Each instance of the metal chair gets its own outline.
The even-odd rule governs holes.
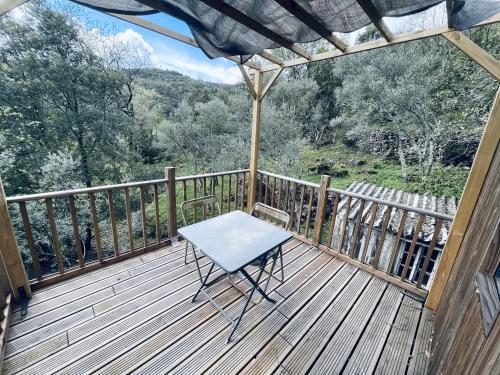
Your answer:
[[[208,213],[210,206],[217,206],[218,215],[222,214],[221,213],[219,203],[215,195],[209,195],[189,200],[182,202],[180,206],[183,222],[185,226],[189,225],[187,219],[189,210],[193,210],[193,212],[197,210],[201,207],[205,209]],[[196,265],[201,279],[201,272],[196,254],[196,250],[194,246],[191,246],[192,248],[194,260]],[[191,263],[187,261],[189,243],[186,240],[186,244],[184,261],[185,265]]]
[[[290,224],[290,216],[288,213],[272,207],[262,203],[255,203],[252,209],[251,215],[256,217],[261,218],[260,215],[271,218],[278,222],[283,223],[285,230],[289,230]],[[269,276],[264,289],[266,291],[271,277],[273,277],[280,282],[284,282],[284,276],[283,259],[282,250],[281,246],[269,254],[269,259],[276,256],[279,256],[281,273],[281,279],[277,278],[274,274],[274,265],[271,269],[270,272],[264,271],[269,274]]]

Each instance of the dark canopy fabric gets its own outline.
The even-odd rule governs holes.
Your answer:
[[[257,54],[265,50],[281,46],[214,9],[199,0],[161,0],[151,1],[117,0],[113,1],[99,0],[73,0],[74,2],[104,11],[124,14],[141,15],[156,13],[156,10],[143,4],[153,5],[168,14],[186,22],[201,49],[211,58],[239,55],[244,62],[252,55]],[[226,0],[225,2],[292,43],[303,43],[319,40],[320,36],[273,0]],[[297,0],[296,2],[331,32],[352,32],[372,23],[356,0]],[[459,30],[464,29],[493,15],[500,11],[500,0],[453,0],[451,18],[452,26]],[[421,12],[443,1],[444,0],[372,0],[373,5],[381,16],[398,17]]]

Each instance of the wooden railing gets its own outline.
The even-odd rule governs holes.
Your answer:
[[[7,338],[7,334],[9,326],[10,315],[12,302],[12,294],[5,295],[1,290],[0,292],[0,373],[2,373],[2,368],[5,350],[5,347]]]
[[[446,239],[446,230],[451,224],[453,216],[369,196],[339,189],[330,188],[330,176],[322,176],[320,185],[263,171],[258,172],[256,200],[288,212],[291,216],[291,230],[300,238],[324,250],[332,252],[339,257],[421,296],[425,296],[429,288]],[[426,236],[422,235],[424,225],[430,234]]]
[[[15,229],[18,244],[28,250],[23,259],[32,287],[44,286],[108,264],[168,245],[177,234],[177,227],[180,216],[177,211],[181,201],[208,194],[218,194],[223,212],[246,208],[247,196],[248,170],[240,170],[175,178],[175,168],[166,168],[164,179],[53,192],[12,197],[6,198],[11,216],[18,215],[21,226]],[[60,231],[65,231],[66,235],[62,239]],[[199,216],[206,219],[206,211]],[[195,221],[198,221],[198,214],[195,212]],[[35,231],[32,217],[36,220]]]
[[[175,168],[166,168],[164,179],[12,197],[6,199],[11,216],[18,215],[16,222],[20,224],[15,230],[20,247],[25,249],[23,259],[32,287],[43,286],[139,254],[165,246],[177,235],[177,226],[182,225],[179,205],[182,201],[206,195],[216,195],[223,213],[237,209],[248,210],[248,169],[179,177],[175,177]],[[399,203],[394,199],[381,199],[364,194],[330,188],[330,176],[322,176],[320,185],[259,170],[257,177],[255,200],[288,212],[291,216],[290,230],[299,238],[421,296],[425,297],[440,258],[446,235],[452,216]],[[196,222],[217,214],[217,210],[206,208],[192,213],[191,222]]]

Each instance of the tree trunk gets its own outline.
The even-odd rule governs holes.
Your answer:
[[[435,146],[433,140],[430,140],[429,143],[429,148],[427,162],[427,167],[425,172],[427,177],[428,176],[431,174],[434,160],[434,150]]]
[[[408,167],[406,161],[405,155],[402,142],[400,137],[398,137],[398,152],[400,163],[402,170],[402,176],[405,181],[409,180],[408,179]]]
[[[88,158],[83,142],[83,136],[78,136],[80,137],[77,137],[78,148],[80,155],[80,159],[83,177],[84,180],[87,187],[91,187],[92,185],[92,178],[89,165]]]

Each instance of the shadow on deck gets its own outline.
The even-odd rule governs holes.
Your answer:
[[[225,344],[230,324],[201,295],[193,305],[191,298],[199,284],[193,262],[184,266],[184,243],[140,256],[37,291],[30,302],[27,317],[21,318],[18,307],[13,310],[3,371],[7,374],[18,373],[40,374],[59,373],[69,374],[96,373],[118,374],[131,372],[145,374],[173,373],[182,374],[215,373],[227,375],[235,373],[254,374],[350,373],[425,374],[433,325],[431,312],[401,289],[298,240],[293,240],[286,245],[284,257],[286,281],[283,285],[272,279],[270,296],[278,301],[275,306],[265,301],[251,306],[231,344]],[[236,318],[244,298],[226,279],[211,287],[211,293]],[[203,259],[204,269],[207,270],[207,260]]]

